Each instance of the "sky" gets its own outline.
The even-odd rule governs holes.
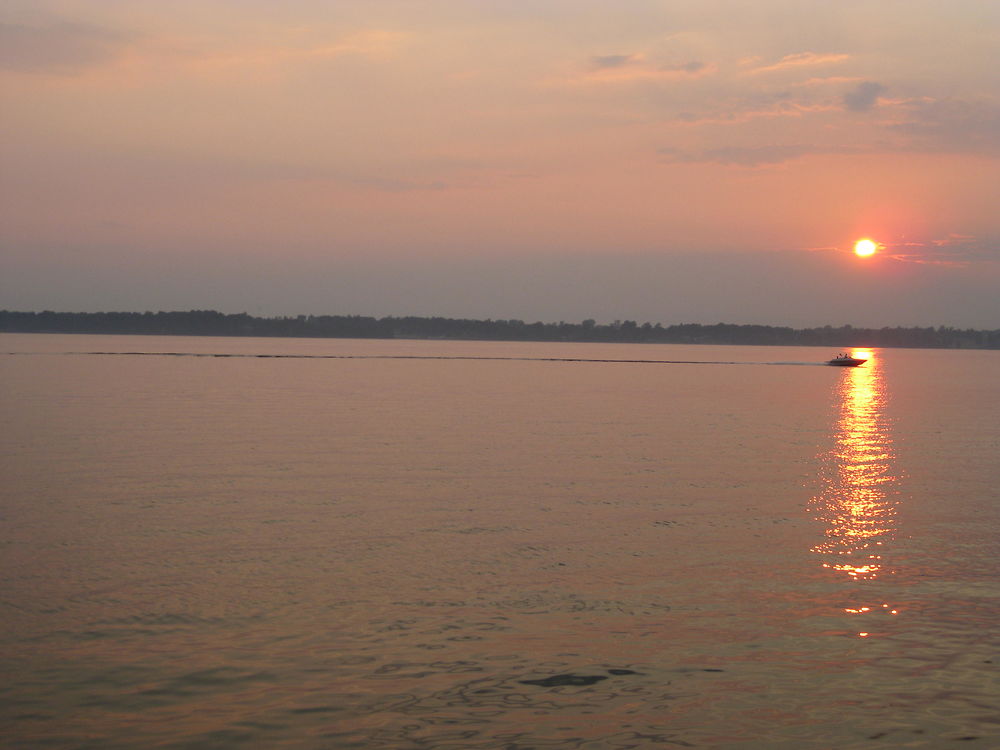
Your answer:
[[[1000,1],[983,0],[346,0],[4,0],[0,22],[0,309],[65,311],[213,309],[259,315],[338,314],[411,315],[555,321],[714,323],[1000,328]],[[880,243],[876,256],[859,259],[851,249],[861,236]]]

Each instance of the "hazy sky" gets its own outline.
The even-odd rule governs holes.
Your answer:
[[[1000,3],[995,0],[49,0],[5,0],[0,11],[0,116],[3,122],[0,224],[0,308],[26,310],[146,310],[208,308],[256,314],[432,315],[577,321],[583,318],[715,323],[1000,326]],[[874,258],[857,259],[850,248],[863,235],[884,245]]]

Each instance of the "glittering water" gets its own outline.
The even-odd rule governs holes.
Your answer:
[[[13,747],[140,748],[619,748],[659,746],[738,748],[995,746],[1000,738],[998,681],[1000,461],[1000,352],[876,350],[862,369],[751,364],[827,360],[828,350],[789,348],[2,335],[0,341],[2,408],[0,723]],[[147,356],[157,352],[272,356],[211,357]],[[744,362],[717,366],[668,362]]]

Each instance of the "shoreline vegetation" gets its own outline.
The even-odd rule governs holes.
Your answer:
[[[42,333],[325,338],[426,339],[627,343],[654,343],[870,347],[1000,349],[1000,330],[957,329],[949,327],[886,327],[878,329],[845,326],[796,329],[790,327],[718,323],[710,325],[692,323],[665,325],[624,320],[602,325],[591,319],[576,323],[526,323],[521,320],[481,320],[410,316],[379,318],[355,315],[300,315],[293,317],[255,317],[246,313],[226,314],[210,310],[159,312],[24,312],[0,310],[0,333]]]

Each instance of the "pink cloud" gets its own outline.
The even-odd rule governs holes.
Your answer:
[[[747,73],[754,75],[782,70],[821,65],[841,63],[849,59],[851,55],[840,53],[830,53],[822,54],[810,52],[804,52],[786,55],[776,62],[771,64],[753,68]]]

